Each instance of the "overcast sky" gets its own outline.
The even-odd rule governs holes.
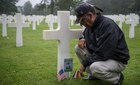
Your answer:
[[[34,6],[42,1],[40,0],[19,0],[19,2],[15,5],[20,6],[22,6],[26,3],[24,2],[30,1],[32,5],[33,6]]]
[[[19,0],[19,2],[15,5],[20,6],[22,6],[26,3],[24,2],[30,1],[33,7],[37,4],[41,2],[41,0]],[[86,0],[83,1],[85,2]]]

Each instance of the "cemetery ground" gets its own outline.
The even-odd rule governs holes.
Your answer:
[[[110,85],[106,82],[98,80],[94,81],[84,81],[80,78],[81,79],[73,79],[72,76],[74,72],[74,71],[78,70],[79,66],[79,62],[74,51],[74,47],[78,40],[71,40],[70,45],[70,54],[73,59],[74,68],[70,75],[71,75],[70,78],[64,80],[60,82],[58,81],[56,76],[57,68],[57,41],[46,41],[42,39],[42,34],[43,36],[42,30],[48,29],[47,24],[43,23],[41,23],[37,28],[36,30],[32,30],[31,25],[28,29],[23,29],[23,38],[24,44],[23,42],[23,47],[17,48],[16,45],[16,29],[7,28],[8,32],[8,37],[4,37],[0,36],[0,85]],[[140,23],[135,29],[135,38],[131,39],[128,37],[129,29],[128,25],[123,24],[123,29],[129,49],[130,53],[130,60],[128,65],[126,69],[123,73],[124,73],[125,79],[123,85],[139,85],[140,77]],[[78,26],[73,26],[70,28],[78,28]],[[1,30],[1,23],[0,26],[0,34],[2,33]],[[56,24],[55,27],[56,29]]]

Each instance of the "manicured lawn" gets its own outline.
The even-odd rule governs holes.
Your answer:
[[[57,41],[44,41],[42,38],[42,30],[48,29],[47,24],[43,23],[41,23],[37,28],[36,30],[32,30],[32,28],[24,28],[23,30],[23,34],[24,46],[20,48],[16,48],[16,34],[16,29],[14,28],[8,28],[8,37],[5,38],[1,37],[1,23],[0,26],[0,85],[110,85],[106,82],[100,81],[101,80],[95,81],[84,81],[80,79],[74,79],[73,80],[72,75],[79,67],[79,63],[75,53],[74,52],[74,47],[77,42],[77,40],[71,40],[70,45],[70,54],[74,61],[74,67],[70,78],[65,80],[61,82],[58,81],[56,77],[57,68]],[[130,52],[131,57],[127,68],[124,72],[125,77],[124,84],[122,85],[139,85],[140,77],[140,24],[136,27],[135,32],[135,38],[133,39],[129,39],[128,36],[128,32],[129,28],[128,26],[124,24],[123,26],[123,30],[125,34],[126,40],[128,44]],[[70,28],[78,28],[78,26],[73,26]]]

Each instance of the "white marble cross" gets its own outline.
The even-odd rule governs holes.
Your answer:
[[[37,25],[40,25],[40,16],[37,15],[37,17],[36,15]]]
[[[2,37],[7,37],[7,24],[8,22],[6,14],[2,14]]]
[[[11,15],[9,15],[7,16],[8,22],[9,23],[11,23],[14,19],[15,18]]]
[[[72,27],[74,24],[74,15],[71,15],[70,18],[71,23],[70,21]]]
[[[16,47],[20,47],[23,46],[23,41],[22,28],[25,27],[29,27],[29,23],[23,23],[22,19],[22,15],[20,13],[16,13],[16,20],[17,22],[8,23],[8,26],[11,27],[16,27]]]
[[[47,19],[48,26],[50,30],[53,30],[54,28],[53,23],[54,25],[54,17],[51,13],[50,15],[48,15],[46,19]]]
[[[122,25],[125,20],[125,15],[119,14],[119,26],[122,31],[122,27],[124,27]]]
[[[136,27],[139,22],[138,18],[134,13],[130,13],[132,14],[126,16],[126,21],[125,22],[126,24],[130,24],[129,34],[129,38],[134,38],[135,34],[135,25]]]
[[[57,73],[60,69],[64,68],[64,59],[69,58],[70,58],[69,48],[70,48],[69,46],[70,40],[75,38],[75,39],[79,38],[82,34],[82,29],[71,29],[69,28],[70,16],[70,12],[68,11],[59,11],[57,12],[58,16],[58,28],[55,30],[43,30],[43,39],[46,40],[58,40],[58,58]],[[66,73],[67,77],[69,77],[69,73],[68,72]]]
[[[2,16],[0,14],[0,24],[2,21]]]
[[[36,30],[37,17],[34,15],[32,17],[32,29],[35,30]]]
[[[45,16],[39,16],[39,22],[41,23],[45,18]]]
[[[32,18],[33,17],[29,15],[27,16],[26,17],[28,22],[31,24]]]

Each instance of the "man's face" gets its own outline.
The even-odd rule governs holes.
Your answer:
[[[93,23],[94,23],[95,19],[94,20],[95,16],[93,13],[90,12],[86,14],[80,18],[79,22],[81,26],[83,25],[88,28],[91,28]]]
[[[81,26],[85,24],[86,20],[87,14],[86,14],[80,18],[79,22]]]

